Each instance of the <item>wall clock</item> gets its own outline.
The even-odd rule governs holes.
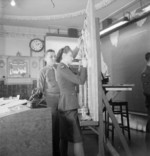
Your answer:
[[[36,38],[34,39],[32,39],[29,44],[30,49],[35,52],[41,52],[39,51],[43,50],[44,46],[44,41],[40,40],[42,39]]]

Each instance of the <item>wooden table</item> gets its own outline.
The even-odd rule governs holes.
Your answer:
[[[134,84],[123,84],[113,85],[107,84],[103,84],[103,87],[106,92],[107,92],[107,96],[108,102],[111,98],[112,99],[117,96],[119,92],[126,91],[132,91],[132,90],[134,86]],[[98,124],[98,122],[94,121],[86,121],[82,120],[84,121],[80,121],[80,125],[83,126],[88,126],[86,125],[91,126],[97,126]],[[113,90],[113,94],[109,95],[110,91],[111,93]]]
[[[125,91],[132,91],[132,90],[134,86],[134,84],[124,84],[114,85],[106,84],[102,86],[104,90],[103,94],[103,98],[104,106],[106,107],[107,113],[108,113],[110,118],[111,118],[113,125],[115,128],[122,144],[125,150],[128,154],[129,155],[131,156],[132,155],[127,143],[122,133],[116,118],[115,117],[109,103],[110,99],[111,100],[119,94],[120,92]],[[116,151],[115,150],[114,155],[118,155]],[[111,145],[110,147],[110,150],[113,149]]]
[[[52,129],[51,112],[51,108],[31,109],[25,105],[19,105],[17,104],[21,102],[19,101],[15,101],[17,102],[12,102],[8,108],[8,110],[4,108],[3,109],[3,113],[1,110],[0,117],[0,156],[4,155],[11,156],[40,156],[45,155],[43,156],[48,156],[52,155]],[[1,106],[0,108],[1,108],[6,106]]]
[[[132,91],[132,90],[134,86],[134,84],[119,84],[115,85],[107,84],[103,84],[103,86],[102,86],[106,93],[107,93],[106,96],[108,100],[109,101],[116,97],[120,92],[125,91]]]
[[[105,90],[108,91],[132,91],[132,89],[134,86],[134,84],[122,84],[112,85],[108,84],[104,84],[102,85]]]
[[[124,137],[117,121],[113,113],[109,103],[109,100],[113,99],[114,97],[118,95],[119,92],[126,91],[132,91],[132,90],[134,86],[134,84],[123,84],[115,85],[105,84],[101,87],[103,87],[104,91],[102,91],[102,95],[103,99],[104,107],[106,107],[106,109],[109,115],[116,130],[122,144],[125,150],[128,154],[130,156],[132,155],[130,151],[127,143]],[[99,128],[99,122],[91,121],[81,121],[80,124],[82,126],[87,126],[93,131],[97,134],[99,135],[99,129],[98,131],[97,128],[100,129]],[[117,151],[115,149],[111,144],[109,140],[107,139],[106,141],[104,138],[105,142],[105,143],[107,147],[111,152],[113,156],[117,156],[119,155]],[[110,94],[108,93],[114,93],[112,94],[108,95]],[[106,95],[107,92],[107,97]],[[96,127],[97,127],[96,129],[95,127]]]

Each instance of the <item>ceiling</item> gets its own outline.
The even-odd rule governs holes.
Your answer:
[[[21,26],[25,27],[46,28],[75,28],[80,29],[83,27],[83,23],[85,16],[85,11],[88,0],[15,0],[16,2],[16,6],[14,7],[11,6],[10,3],[11,0],[0,0],[0,25],[4,25]],[[136,8],[138,8],[146,3],[150,0],[92,0],[94,1],[96,17],[99,17],[102,22],[105,19],[110,18],[117,19],[123,16],[123,14],[127,11],[131,11]]]

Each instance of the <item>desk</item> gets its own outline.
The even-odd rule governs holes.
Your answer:
[[[134,84],[125,84],[121,85],[121,84],[116,85],[104,84],[102,85],[104,89],[107,93],[106,98],[107,96],[108,101],[113,99],[114,97],[118,95],[119,92],[124,91],[132,91],[132,90],[134,86]],[[94,121],[86,121],[82,120],[84,121],[80,121],[80,125],[83,126],[88,126],[86,125],[93,126],[93,125],[96,126],[98,125],[98,122]],[[113,94],[111,93],[113,90]]]
[[[12,156],[40,156],[45,155],[43,156],[48,156],[52,155],[52,134],[51,109],[49,108],[44,108],[40,109],[29,109],[27,110],[10,113],[5,114],[5,116],[1,116],[0,119],[0,156],[5,156],[3,155]]]
[[[124,84],[112,85],[108,84],[104,84],[102,85],[104,89],[107,93],[106,98],[107,96],[108,101],[112,100],[113,98],[117,96],[119,92],[126,91],[132,91],[132,90],[134,86],[134,84]]]
[[[112,121],[113,126],[114,126],[122,144],[124,148],[127,153],[127,154],[131,156],[132,155],[129,148],[127,143],[123,135],[118,123],[116,118],[113,113],[109,103],[110,99],[111,100],[116,96],[117,96],[119,92],[126,91],[132,91],[132,89],[134,85],[135,84],[131,84],[115,85],[111,85],[107,84],[102,86],[104,90],[103,93],[103,101],[104,105],[106,108],[108,114]],[[107,92],[107,96],[106,94]]]
[[[31,109],[25,105],[24,105],[27,101],[28,100],[23,100],[11,99],[5,100],[1,99],[0,102],[0,152],[0,156],[4,155],[11,156],[42,156],[40,155],[48,156],[52,155],[52,128],[51,113],[51,109],[49,108],[35,109]]]
[[[114,85],[104,84],[102,85],[105,90],[108,91],[132,91],[132,89],[134,86],[134,84],[124,84]]]
[[[102,91],[102,98],[104,106],[106,109],[111,119],[113,124],[116,129],[118,135],[123,146],[125,150],[128,155],[129,156],[131,156],[132,155],[129,148],[127,143],[123,135],[116,118],[113,113],[111,108],[109,102],[108,96],[106,96],[106,91],[109,96],[109,93],[113,92],[113,96],[110,96],[109,98],[111,99],[115,97],[119,92],[124,91],[132,91],[134,84],[115,85],[112,85],[106,84],[102,86],[105,89],[103,90]],[[99,136],[100,136],[100,126],[99,122],[89,121],[81,121],[80,124],[82,126],[87,126],[94,132]],[[119,155],[112,145],[108,139],[104,138],[104,142],[109,150],[114,155]],[[101,126],[103,129],[103,122]],[[102,117],[102,116],[103,115],[99,116]],[[103,131],[102,132],[103,134]]]

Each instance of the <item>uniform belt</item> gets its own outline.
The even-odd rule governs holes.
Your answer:
[[[61,93],[61,95],[65,94],[69,94],[76,95],[78,93],[74,92],[70,92],[66,91],[68,92],[65,91],[61,91],[60,95]]]
[[[47,95],[58,96],[60,96],[60,93],[47,93]]]

